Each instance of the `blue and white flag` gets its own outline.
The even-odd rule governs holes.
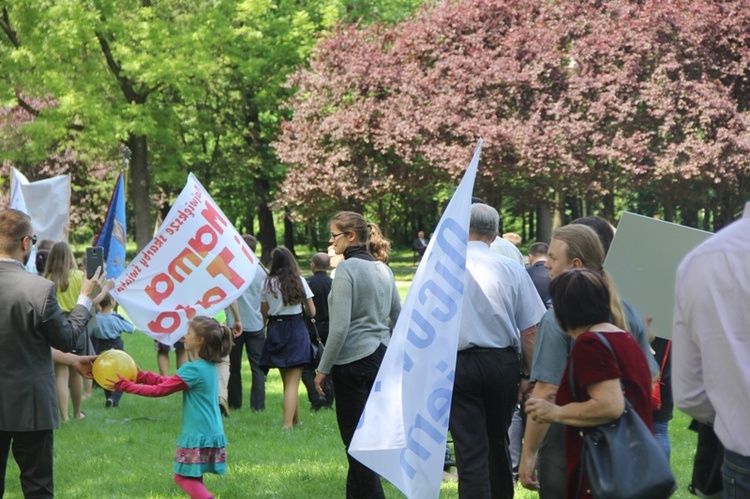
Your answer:
[[[353,457],[391,482],[409,498],[437,498],[440,491],[455,370],[457,347],[466,269],[466,259],[472,194],[482,145],[480,138],[470,165],[439,223],[418,268],[372,390],[349,449]]]
[[[105,269],[109,278],[118,278],[125,268],[126,244],[125,205],[124,172],[120,172],[107,210],[104,224],[95,241],[95,245],[103,247],[103,256],[106,263]]]

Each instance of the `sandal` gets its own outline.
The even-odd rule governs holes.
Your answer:
[[[80,420],[82,420],[86,418],[86,415],[82,410],[79,415],[80,416],[75,416],[75,419]]]

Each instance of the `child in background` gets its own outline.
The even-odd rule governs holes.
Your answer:
[[[121,336],[122,332],[132,334],[135,329],[133,324],[118,314],[113,312],[116,302],[107,294],[101,301],[98,306],[100,310],[97,313],[97,326],[92,329],[92,339],[96,354],[100,354],[105,351],[111,349],[124,350],[124,345]],[[123,392],[113,392],[104,388],[105,400],[105,407],[108,408],[118,407]]]
[[[192,499],[213,497],[203,485],[203,473],[213,473],[222,475],[226,473],[225,435],[217,401],[218,397],[218,374],[216,364],[229,353],[232,345],[232,333],[228,327],[209,317],[197,316],[189,322],[187,335],[183,339],[186,351],[190,352],[196,360],[185,363],[171,378],[139,370],[135,384],[120,377],[114,386],[115,390],[150,397],[161,397],[183,390],[182,431],[178,439],[173,468],[175,473],[174,480]]]
[[[45,268],[45,277],[55,283],[57,300],[61,309],[68,313],[75,307],[81,289],[83,278],[83,272],[79,270],[72,250],[66,242],[57,242],[52,247],[49,253]],[[85,414],[81,409],[83,394],[83,380],[76,370],[71,366],[55,362],[54,364],[59,407],[61,420],[65,422],[69,421],[68,403],[70,398],[73,403],[73,415],[75,419],[85,419]],[[73,353],[80,355],[86,355],[90,353],[88,349],[88,335],[82,337]]]

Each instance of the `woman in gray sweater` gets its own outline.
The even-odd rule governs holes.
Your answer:
[[[392,271],[386,264],[391,243],[384,238],[377,225],[367,222],[361,215],[351,212],[338,212],[330,223],[331,234],[329,242],[344,259],[337,267],[329,298],[329,335],[315,380],[316,389],[322,394],[325,379],[330,373],[336,395],[336,412],[340,433],[347,451],[383,358],[392,330],[401,309],[400,299]],[[349,464],[347,479],[347,498],[384,498],[382,486],[378,475],[351,457],[346,453]]]

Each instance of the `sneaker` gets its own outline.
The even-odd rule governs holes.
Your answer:
[[[109,398],[107,398],[105,404],[105,408],[110,409],[108,408],[113,408],[115,405],[113,399]]]

